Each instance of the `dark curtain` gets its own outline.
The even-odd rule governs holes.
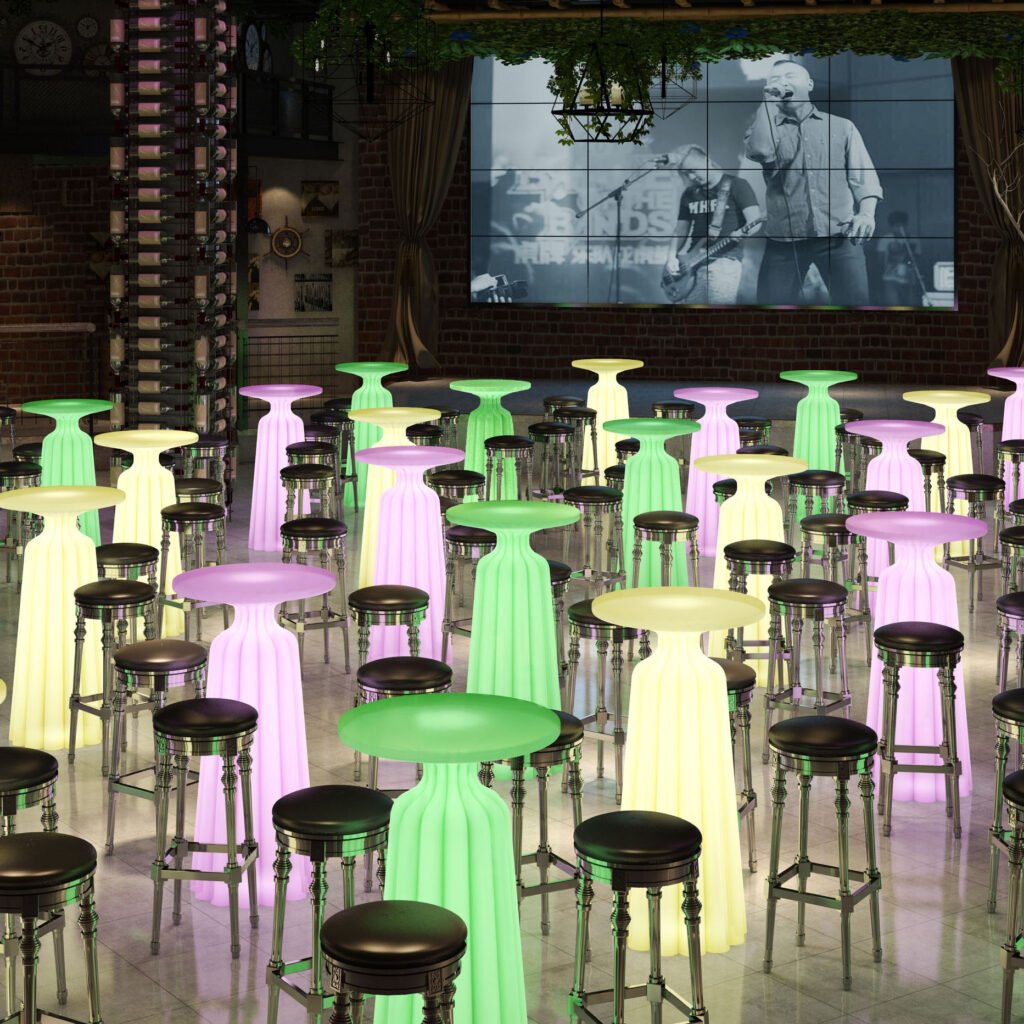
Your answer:
[[[996,198],[991,172],[997,168],[1015,188],[1008,197],[1013,212],[1019,217],[1024,209],[1024,110],[1019,92],[1002,90],[995,78],[995,64],[992,60],[972,59],[952,59],[955,101],[961,137],[966,147],[972,176],[988,219],[998,234],[999,240],[994,256],[990,286],[989,326],[990,336],[990,360],[994,366],[1020,366],[1024,355],[1024,246],[1015,226]]]
[[[412,80],[413,87],[427,98],[429,106],[391,131],[388,140],[389,169],[400,236],[394,275],[394,292],[386,342],[386,358],[408,363],[410,367],[435,368],[439,365],[434,355],[437,346],[439,323],[437,274],[425,239],[438,218],[451,181],[464,130],[469,103],[473,60],[469,58],[445,65],[440,71],[418,73]]]

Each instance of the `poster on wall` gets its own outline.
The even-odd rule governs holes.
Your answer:
[[[358,232],[350,230],[338,230],[326,229],[325,234],[325,254],[324,261],[327,266],[334,268],[341,268],[355,265],[358,260]]]
[[[552,68],[538,60],[514,66],[478,59],[474,71],[471,116],[471,301],[521,301],[544,304],[729,305],[953,308],[956,296],[948,269],[954,261],[954,110],[950,65],[945,60],[907,60],[847,53],[823,59],[783,54],[703,65],[688,101],[669,117],[657,118],[641,144],[559,144],[548,83]]]
[[[294,276],[294,313],[318,313],[333,312],[332,291],[333,275],[329,273],[301,273]]]
[[[302,181],[300,193],[301,215],[303,219],[334,218],[339,217],[340,190],[338,181]]]

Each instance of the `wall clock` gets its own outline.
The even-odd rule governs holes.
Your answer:
[[[83,69],[87,77],[97,78],[106,73],[112,65],[111,51],[106,43],[98,43],[90,46],[84,51],[82,58]]]
[[[26,23],[18,32],[14,41],[14,56],[17,63],[25,67],[27,73],[38,76],[52,76],[58,74],[71,63],[73,50],[72,41],[68,32],[57,22],[46,20],[37,20]]]
[[[80,18],[77,23],[76,28],[79,36],[83,39],[93,39],[98,35],[99,29],[99,22],[95,17],[87,15]]]

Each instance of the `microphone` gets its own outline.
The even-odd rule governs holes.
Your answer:
[[[766,86],[764,92],[765,98],[780,101],[788,101],[794,94],[792,88],[788,87],[780,88],[772,86]]]

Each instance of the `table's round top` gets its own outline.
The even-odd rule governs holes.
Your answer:
[[[813,370],[798,370],[784,371],[779,374],[780,379],[801,384],[810,387],[829,387],[842,383],[850,382],[858,379],[858,373],[848,371],[817,369]]]
[[[647,418],[630,418],[604,421],[601,428],[610,433],[641,439],[654,438],[664,441],[670,438],[694,433],[700,429],[698,421],[653,417]]]
[[[319,395],[323,393],[323,388],[315,385],[297,384],[267,384],[265,385],[250,385],[239,388],[239,394],[248,397],[270,402],[277,400],[290,402]]]
[[[464,450],[439,446],[425,446],[404,445],[400,446],[384,446],[365,449],[356,452],[356,459],[368,465],[375,465],[397,470],[418,470],[422,472],[435,467],[463,461],[465,455]]]
[[[447,510],[446,517],[451,524],[479,528],[498,533],[504,530],[532,532],[571,525],[580,519],[580,511],[573,506],[555,502],[510,500],[506,501],[482,501],[456,505]]]
[[[614,591],[593,598],[592,610],[599,617],[616,625],[653,631],[657,633],[701,633],[705,631],[744,627],[760,621],[766,610],[765,604],[757,598],[720,589],[697,587],[647,587]]]
[[[986,392],[951,389],[935,389],[933,390],[919,390],[906,392],[902,395],[905,401],[937,408],[946,408],[957,409],[963,407],[987,403],[991,400]]]
[[[305,600],[331,591],[335,585],[336,579],[333,573],[318,567],[294,563],[234,563],[207,566],[179,574],[173,581],[174,593],[191,600],[235,605],[280,604],[284,602]]]
[[[727,405],[759,398],[759,392],[755,389],[717,386],[699,387],[701,386],[678,388],[673,393],[674,397],[681,400],[695,402],[705,406],[712,405]]]
[[[987,370],[988,375],[1011,381],[1017,386],[1024,381],[1024,367],[995,367]]]
[[[602,358],[597,357],[573,360],[571,364],[574,368],[585,370],[599,375],[610,373],[616,374],[642,368],[645,364],[640,360],[625,358]]]
[[[704,472],[717,474],[723,477],[740,478],[756,478],[767,480],[777,477],[788,476],[805,471],[808,467],[806,461],[787,456],[769,455],[750,455],[728,454],[705,456],[695,459],[692,466]]]
[[[944,544],[980,538],[987,534],[988,528],[984,522],[962,515],[916,511],[882,511],[852,515],[847,520],[847,528],[851,534],[897,543],[906,542],[932,548]]]
[[[415,424],[436,419],[440,416],[439,410],[432,408],[395,406],[389,407],[369,408],[349,411],[349,418],[355,422],[366,423],[381,427],[390,426],[402,428],[406,428]]]
[[[96,445],[107,448],[119,449],[131,452],[140,452],[146,450],[162,451],[198,442],[199,434],[193,431],[152,429],[128,429],[103,433],[95,436],[93,440]]]
[[[529,381],[514,379],[468,379],[450,382],[450,390],[471,394],[478,397],[489,396],[500,397],[527,390],[532,386]]]
[[[336,371],[364,378],[381,378],[408,370],[408,365],[400,362],[370,361],[339,362],[335,366]]]
[[[30,414],[48,416],[54,418],[78,419],[82,417],[107,411],[112,408],[112,402],[108,400],[85,398],[60,398],[55,399],[31,401],[23,404],[22,411]]]
[[[532,702],[498,695],[466,693],[411,694],[398,700],[373,701],[350,710],[340,718],[338,728],[339,737],[349,746],[366,754],[397,761],[437,763],[473,763],[502,760],[531,753],[544,748],[559,735],[560,724],[555,712]]]
[[[91,486],[48,486],[23,488],[0,493],[0,508],[15,512],[46,516],[52,514],[81,514],[117,505],[125,499],[125,493],[118,488]]]
[[[854,421],[845,424],[845,430],[849,433],[861,435],[881,441],[908,442],[921,438],[935,436],[945,432],[945,428],[942,424],[920,421],[897,419],[871,419]]]

